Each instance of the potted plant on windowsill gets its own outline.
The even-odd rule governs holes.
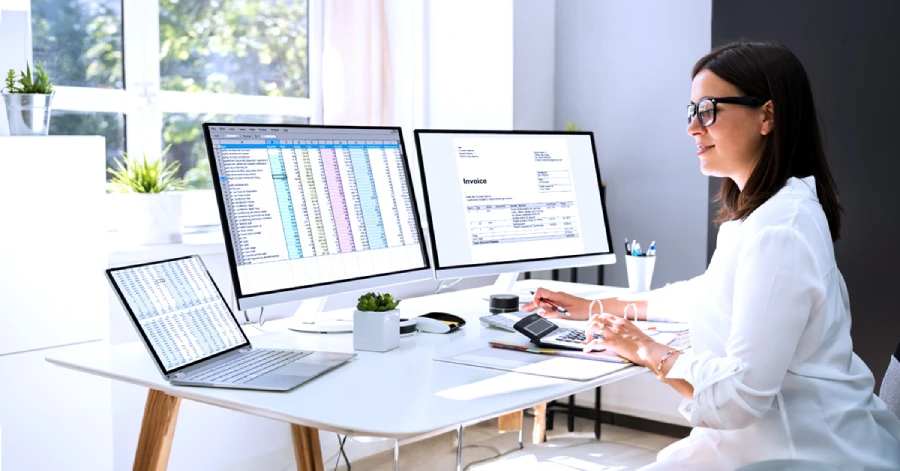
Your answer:
[[[389,294],[367,293],[358,299],[357,308],[354,312],[353,323],[353,342],[355,350],[383,352],[399,347],[400,329],[400,313],[397,307],[401,300],[396,300]]]
[[[149,160],[145,154],[141,159],[128,157],[124,152],[122,159],[115,161],[115,167],[107,170],[113,177],[109,183],[109,192],[118,193],[119,204],[117,209],[120,214],[119,231],[128,243],[142,245],[180,243],[182,238],[181,192],[175,191],[184,189],[183,179],[176,177],[180,164],[176,162],[166,163],[164,156],[168,148],[159,159]]]
[[[6,77],[5,86],[2,92],[9,124],[10,135],[47,135],[49,130],[51,108],[52,100],[55,94],[49,76],[42,63],[37,62],[33,74],[30,64],[26,64],[26,70],[20,73],[17,79],[14,69],[10,69]]]

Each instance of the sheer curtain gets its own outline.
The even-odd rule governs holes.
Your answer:
[[[382,125],[393,124],[393,83],[384,0],[325,0],[324,31],[324,42],[322,61],[323,124],[364,125]]]

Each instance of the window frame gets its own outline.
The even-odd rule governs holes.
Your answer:
[[[165,114],[174,113],[290,116],[308,118],[311,124],[321,124],[323,119],[322,90],[322,55],[324,36],[324,0],[307,0],[308,36],[308,86],[309,94],[308,98],[257,96],[232,94],[198,93],[161,90],[159,51],[160,38],[159,25],[159,0],[122,0],[122,23],[123,89],[112,89],[66,86],[55,86],[54,109],[60,111],[118,113],[125,117],[125,152],[134,155],[147,155],[149,159],[159,156],[163,149],[161,138]],[[23,6],[31,12],[31,0],[23,0]],[[185,226],[198,225],[194,221],[185,220]],[[197,201],[208,201],[210,198],[193,198]],[[212,192],[214,190],[188,190]],[[195,210],[186,212],[199,214]]]

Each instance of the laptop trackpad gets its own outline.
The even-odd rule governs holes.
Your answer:
[[[281,390],[288,390],[311,379],[311,376],[302,377],[295,375],[289,375],[270,373],[254,379],[246,384],[264,389]]]
[[[329,367],[326,365],[303,362],[303,359],[284,366],[276,370],[277,374],[282,375],[307,376],[316,376]]]

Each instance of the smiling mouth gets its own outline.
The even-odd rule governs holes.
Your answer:
[[[698,155],[703,153],[710,149],[715,147],[715,145],[706,145],[708,146],[701,145],[697,145],[697,153]]]

